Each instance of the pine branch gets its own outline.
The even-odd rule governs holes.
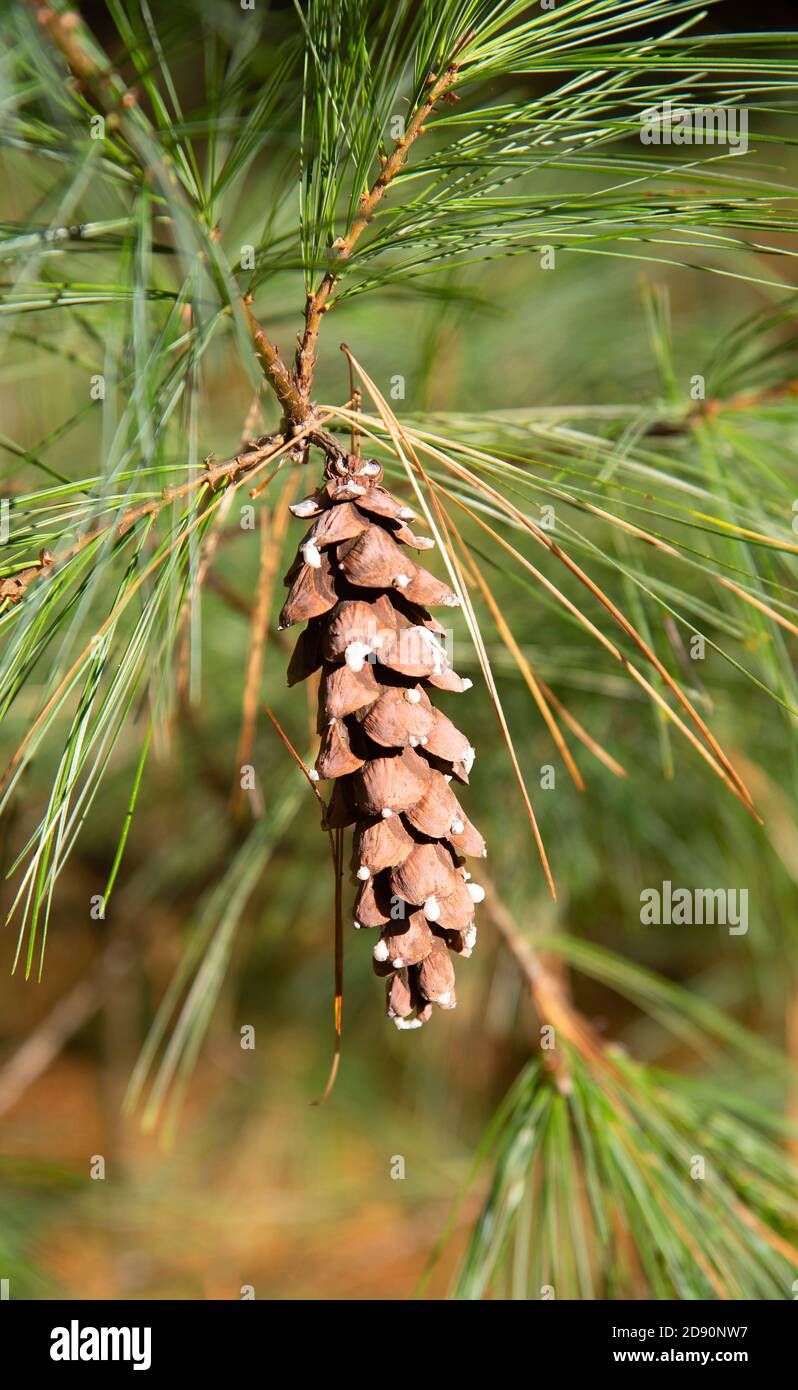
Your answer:
[[[282,407],[287,423],[298,430],[303,427],[311,411],[309,395],[301,390],[294,376],[283,361],[277,349],[252,314],[249,296],[244,296],[242,301],[247,324],[255,350],[255,354],[266,378]],[[331,445],[330,438],[320,434],[313,442]]]
[[[42,549],[39,558],[39,563],[35,565],[30,565],[11,575],[0,579],[0,606],[4,600],[13,605],[22,601],[31,583],[40,578],[55,564],[56,558],[48,549]]]
[[[110,533],[120,540],[127,536],[144,518],[154,518],[175,501],[188,496],[200,488],[208,488],[211,492],[220,484],[261,467],[263,463],[275,458],[289,446],[283,435],[269,435],[252,442],[249,448],[222,462],[213,463],[211,458],[206,459],[204,469],[197,477],[182,485],[164,489],[160,499],[138,504],[125,510],[120,517],[111,522],[89,528],[76,542],[54,554],[45,548],[41,551],[39,564],[30,566],[0,580],[0,600],[5,599],[15,604],[23,599],[31,583],[44,577],[55,567],[61,567],[100,537]]]
[[[80,16],[72,12],[57,12],[51,9],[46,0],[26,0],[34,10],[38,21],[62,55],[74,77],[88,89],[100,108],[141,158],[144,171],[152,170],[152,151],[142,129],[143,112],[136,121],[131,114],[138,106],[136,94],[108,64],[103,62],[90,51],[88,29]],[[307,394],[300,391],[292,374],[283,361],[278,350],[255,318],[250,307],[250,296],[242,292],[231,275],[237,298],[257,359],[266,378],[282,407],[288,425],[300,429],[307,420],[310,410]],[[171,200],[180,196],[173,174],[162,161],[155,166]],[[324,443],[324,435],[317,442]]]
[[[251,308],[251,295],[238,291],[238,299],[259,365],[283,410],[286,424],[295,430],[302,428],[313,413],[311,395],[319,330],[341,270],[328,270],[306,306],[304,333],[297,350],[293,373],[286,365],[272,340],[256,319]],[[62,54],[73,75],[90,90],[96,101],[146,162],[149,151],[142,147],[141,127],[126,114],[138,105],[136,95],[108,65],[101,62],[88,48],[86,27],[79,15],[53,11],[45,0],[27,0],[36,13],[38,21]],[[411,147],[424,129],[424,123],[456,83],[460,65],[454,58],[439,77],[430,76],[427,97],[417,108],[403,136],[396,141],[391,155],[385,159],[379,176],[359,201],[357,212],[348,233],[333,246],[339,266],[347,262],[390,184],[405,164]],[[322,432],[311,431],[312,441],[334,456],[339,450],[333,439]],[[163,175],[173,187],[175,179],[163,169]],[[465,38],[455,45],[456,54]]]
[[[412,146],[425,129],[425,124],[439,103],[455,86],[460,68],[454,59],[440,76],[431,75],[427,82],[428,96],[417,108],[403,136],[395,142],[394,149],[384,162],[380,174],[370,188],[359,200],[356,215],[347,234],[336,241],[331,248],[339,267],[349,260],[362,234],[369,225],[379,204],[394,178],[404,167]],[[296,354],[295,375],[298,388],[304,398],[309,399],[315,365],[318,335],[323,317],[330,307],[329,300],[342,272],[340,268],[327,271],[314,294],[309,295],[306,311],[305,329]]]

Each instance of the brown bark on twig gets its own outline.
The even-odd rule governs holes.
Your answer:
[[[389,185],[405,164],[410,149],[418,136],[424,132],[424,123],[432,113],[439,100],[450,91],[457,79],[458,65],[453,62],[433,81],[423,102],[416,110],[404,135],[397,141],[391,154],[386,160],[376,181],[360,199],[356,215],[347,235],[334,244],[332,250],[336,257],[336,267],[326,272],[315,293],[309,297],[306,309],[305,330],[296,354],[295,375],[298,388],[304,400],[309,400],[315,366],[317,341],[321,322],[330,305],[330,296],[341,274],[340,267],[348,261],[363,232],[368,226]]]
[[[117,538],[122,539],[143,518],[157,515],[169,504],[203,486],[209,486],[213,490],[219,481],[227,481],[258,466],[273,453],[275,457],[286,444],[281,436],[264,436],[230,459],[214,464],[207,460],[204,471],[179,487],[164,489],[161,498],[127,508],[117,520],[88,529],[73,545],[56,555],[46,549],[41,552],[38,564],[29,566],[0,580],[0,601],[6,599],[15,604],[21,601],[31,583],[46,574],[56,565],[62,565],[105,532],[115,531]]]
[[[229,459],[214,464],[209,456],[201,473],[177,487],[164,489],[161,497],[129,508],[118,519],[89,529],[71,546],[55,555],[46,550],[41,553],[39,564],[30,566],[0,580],[0,598],[16,604],[23,598],[30,584],[57,565],[63,565],[100,535],[113,531],[120,540],[143,518],[157,516],[168,505],[202,487],[214,491],[219,483],[228,482],[259,468],[271,458],[277,458],[294,443],[279,434],[263,436]],[[315,420],[307,423],[294,437],[297,443],[318,434],[320,426]],[[318,417],[321,421],[331,418],[333,411]]]
[[[49,570],[55,562],[55,556],[48,550],[41,550],[38,564],[28,566],[17,572],[0,580],[0,602],[6,600],[13,605],[21,601],[31,583]]]

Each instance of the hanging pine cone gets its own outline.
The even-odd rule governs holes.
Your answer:
[[[416,562],[408,552],[430,549],[435,541],[412,533],[413,512],[382,487],[383,471],[377,462],[343,454],[327,465],[325,484],[316,494],[290,507],[295,516],[314,520],[285,579],[290,591],[280,616],[281,629],[307,619],[289,663],[288,682],[292,686],[321,668],[318,725],[321,743],[313,777],[335,780],[323,824],[327,831],[354,825],[352,871],[359,890],[355,906],[355,926],[381,929],[373,953],[375,973],[387,978],[387,1012],[399,1028],[418,1027],[430,1017],[433,1003],[447,1010],[456,1006],[453,953],[469,957],[475,944],[474,906],[485,895],[464,867],[464,856],[484,857],[486,844],[461,807],[450,783],[467,783],[475,751],[462,733],[429,701],[428,687],[461,693],[471,685],[452,670],[441,638],[445,630],[428,609],[459,603],[453,591]]]

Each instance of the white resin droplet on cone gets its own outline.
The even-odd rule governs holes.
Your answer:
[[[292,505],[288,508],[295,517],[301,519],[309,517],[315,514],[318,510],[318,505],[314,498],[310,497]]]
[[[312,568],[321,568],[321,554],[317,546],[312,541],[308,541],[301,547],[301,551],[304,562]]]
[[[347,667],[355,673],[360,672],[363,668],[367,659],[371,653],[371,646],[359,641],[355,641],[347,645],[345,652],[345,660]]]

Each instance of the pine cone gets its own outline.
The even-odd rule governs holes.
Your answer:
[[[485,856],[484,840],[463,811],[450,783],[467,783],[475,752],[464,735],[429,701],[428,687],[461,692],[471,687],[450,668],[441,638],[445,630],[428,609],[459,603],[453,591],[416,562],[408,552],[433,547],[432,539],[416,536],[408,526],[416,517],[383,487],[381,465],[347,455],[328,465],[325,484],[316,494],[290,507],[295,516],[314,520],[285,579],[290,591],[280,616],[281,629],[307,619],[289,663],[288,684],[293,685],[321,668],[318,725],[321,743],[313,777],[335,780],[322,825],[327,830],[354,826],[352,872],[359,889],[355,907],[355,926],[381,929],[373,952],[375,973],[387,978],[387,1012],[399,1028],[418,1027],[430,1017],[433,1003],[447,1010],[456,1006],[452,952],[469,957],[475,944],[474,906],[485,894],[464,868],[464,856]]]

